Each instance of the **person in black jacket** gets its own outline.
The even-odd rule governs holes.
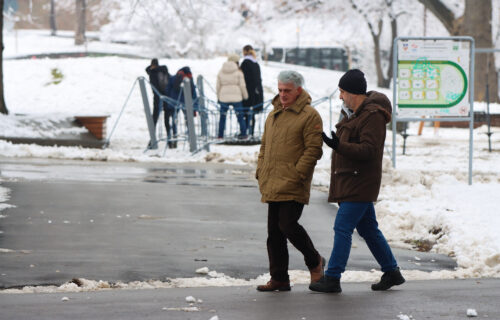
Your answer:
[[[168,70],[168,68],[164,65],[159,65],[158,59],[155,58],[151,60],[151,63],[146,69],[147,74],[149,75],[150,83],[160,94],[164,94],[167,87],[170,76]],[[155,126],[159,117],[160,111],[161,112],[159,95],[153,89],[153,119]],[[167,128],[167,118],[165,114],[165,125]]]
[[[244,59],[240,67],[244,75],[246,85],[248,93],[248,99],[242,101],[245,109],[245,120],[251,136],[254,134],[255,120],[255,114],[263,110],[263,91],[260,67],[256,59],[256,54],[251,45],[246,45],[243,49]]]

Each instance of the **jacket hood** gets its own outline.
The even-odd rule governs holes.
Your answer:
[[[238,67],[236,63],[233,61],[225,61],[223,65],[221,71],[224,73],[233,73],[237,71],[238,71]]]
[[[387,123],[391,121],[392,108],[390,100],[388,99],[386,95],[376,91],[367,91],[367,97],[362,104],[358,109],[355,114],[359,115],[361,113],[365,111],[370,111],[377,110],[381,111],[385,118]]]
[[[309,94],[306,90],[302,89],[302,91],[299,95],[296,100],[289,108],[297,113],[299,113],[306,105],[310,105],[312,100]],[[274,107],[274,111],[279,111],[283,108],[278,94],[273,98],[272,103]]]
[[[185,75],[189,75],[188,76],[192,74],[190,67],[186,66],[178,70],[178,72],[182,71]]]

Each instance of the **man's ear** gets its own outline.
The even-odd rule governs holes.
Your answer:
[[[298,93],[301,93],[303,89],[303,88],[299,86],[298,89]]]

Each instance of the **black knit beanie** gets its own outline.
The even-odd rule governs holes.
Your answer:
[[[366,80],[363,72],[358,69],[351,69],[342,76],[339,81],[338,87],[350,93],[355,94],[366,94],[367,86]]]

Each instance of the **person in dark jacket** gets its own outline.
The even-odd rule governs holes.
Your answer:
[[[167,131],[168,144],[170,148],[177,148],[177,141],[170,141],[173,134],[174,140],[177,136],[177,128],[175,120],[179,107],[186,116],[184,93],[182,84],[184,79],[188,78],[190,81],[192,97],[194,105],[193,106],[194,110],[198,110],[197,95],[192,73],[189,67],[185,66],[177,71],[176,74],[170,77],[166,90],[166,96],[176,101],[175,103],[171,101],[166,106],[165,112],[169,119],[172,119],[172,133],[170,130],[170,125],[168,126]]]
[[[146,72],[149,76],[150,83],[160,94],[164,94],[170,77],[168,69],[165,65],[159,65],[158,59],[155,58],[151,60],[151,64],[146,68]],[[159,95],[153,89],[153,121],[156,127],[159,116],[161,110],[160,101]],[[166,128],[168,120],[165,114],[165,124]]]
[[[384,236],[378,227],[373,202],[377,200],[381,183],[383,150],[386,134],[386,125],[391,119],[392,106],[389,100],[384,94],[374,91],[366,92],[366,82],[363,72],[356,68],[345,73],[339,81],[340,98],[344,104],[343,119],[336,125],[337,133],[332,131],[332,139],[323,133],[323,139],[326,144],[333,149],[331,171],[331,180],[328,202],[339,202],[339,207],[334,226],[335,235],[333,248],[325,275],[317,282],[310,285],[309,290],[323,292],[341,292],[340,278],[345,269],[350,252],[353,232],[356,227],[360,236],[364,238],[371,252],[381,267],[383,274],[380,282],[372,285],[372,290],[386,290],[395,285],[399,285],[405,282],[390,248]]]
[[[263,91],[260,67],[256,59],[256,54],[251,45],[246,45],[243,49],[244,60],[242,62],[240,67],[244,75],[246,85],[248,93],[248,99],[242,101],[245,111],[245,121],[250,135],[253,136],[255,124],[255,114],[263,110]]]

